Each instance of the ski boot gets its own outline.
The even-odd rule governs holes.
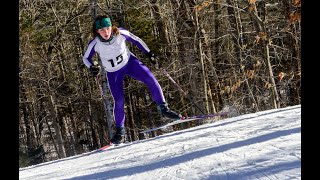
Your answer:
[[[177,113],[173,111],[169,108],[167,103],[162,103],[164,104],[160,104],[158,107],[158,108],[160,111],[162,115],[163,116],[164,116],[171,119],[177,120],[182,119],[182,115]]]
[[[113,144],[117,145],[123,143],[124,139],[124,127],[116,127],[116,131],[111,141]]]

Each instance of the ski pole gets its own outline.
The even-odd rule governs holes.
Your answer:
[[[99,79],[100,71],[96,76],[95,78],[97,85],[99,88],[100,94],[103,101],[104,104],[104,95],[102,87],[99,82],[101,80]],[[95,65],[99,65],[98,64],[95,60],[93,64]],[[100,66],[98,66],[99,68],[100,70]]]
[[[99,89],[100,95],[102,99],[103,104],[106,116],[108,116],[108,112],[107,107],[105,100],[106,96],[104,95],[102,85],[98,82],[100,82],[100,77],[99,79],[100,71],[95,78],[97,85]],[[113,135],[112,128],[112,122],[109,122],[107,118],[108,132],[108,138],[111,139]],[[94,63],[94,65],[97,65],[98,64],[95,60]],[[100,69],[100,66],[99,67]]]
[[[192,104],[203,114],[205,114],[197,105],[191,98],[190,95],[189,95],[184,91],[183,90],[179,84],[177,83],[176,82],[169,74],[164,68],[160,67],[160,69],[164,75],[166,75],[173,83],[185,97],[187,97]],[[156,67],[159,68],[158,62],[156,62]]]
[[[103,101],[104,99],[105,96],[104,96],[102,88],[99,82],[100,80],[98,76],[98,75],[95,77],[97,85],[99,87],[99,91],[102,99]],[[103,102],[104,104],[104,101]]]

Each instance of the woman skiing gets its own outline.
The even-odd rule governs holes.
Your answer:
[[[181,119],[181,115],[171,110],[166,103],[162,90],[158,82],[150,70],[141,62],[137,58],[128,48],[126,44],[126,41],[133,43],[149,57],[151,61],[155,61],[155,56],[141,39],[125,29],[113,26],[109,17],[104,15],[96,17],[92,27],[92,31],[94,38],[90,41],[83,57],[83,62],[90,70],[93,76],[97,76],[100,70],[98,66],[94,65],[92,61],[92,58],[96,52],[101,59],[102,65],[106,72],[110,90],[114,100],[114,109],[113,109],[116,131],[111,141],[112,143],[117,144],[121,143],[123,141],[124,131],[124,123],[125,119],[124,106],[125,101],[123,87],[123,79],[125,75],[127,75],[135,79],[144,83],[150,90],[152,98],[158,106],[162,115],[172,119]]]

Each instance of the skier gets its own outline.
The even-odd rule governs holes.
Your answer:
[[[96,17],[92,27],[92,33],[94,38],[90,41],[83,57],[83,62],[89,69],[94,77],[97,76],[100,71],[99,67],[93,64],[92,58],[96,52],[101,59],[102,65],[106,72],[110,90],[114,100],[114,116],[116,131],[111,141],[112,143],[117,144],[122,143],[124,138],[124,125],[125,119],[124,104],[123,79],[125,75],[129,76],[144,83],[150,90],[152,98],[158,106],[158,108],[163,116],[176,120],[182,118],[181,114],[175,112],[171,110],[166,102],[160,85],[150,70],[130,51],[126,45],[127,40],[135,45],[146,54],[153,63],[155,63],[155,55],[141,39],[125,29],[113,25],[109,17],[104,15],[101,15]]]

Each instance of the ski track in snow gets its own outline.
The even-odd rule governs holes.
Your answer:
[[[207,179],[221,180],[238,179],[259,179],[263,180],[278,179],[301,179],[301,105],[259,112],[252,114],[247,114],[222,120],[183,130],[165,134],[157,137],[138,141],[109,148],[105,150],[76,156],[19,169],[19,175],[21,180],[33,179],[31,180],[65,179],[76,180],[101,179],[145,180],[143,179],[179,180],[186,179],[190,180]]]

